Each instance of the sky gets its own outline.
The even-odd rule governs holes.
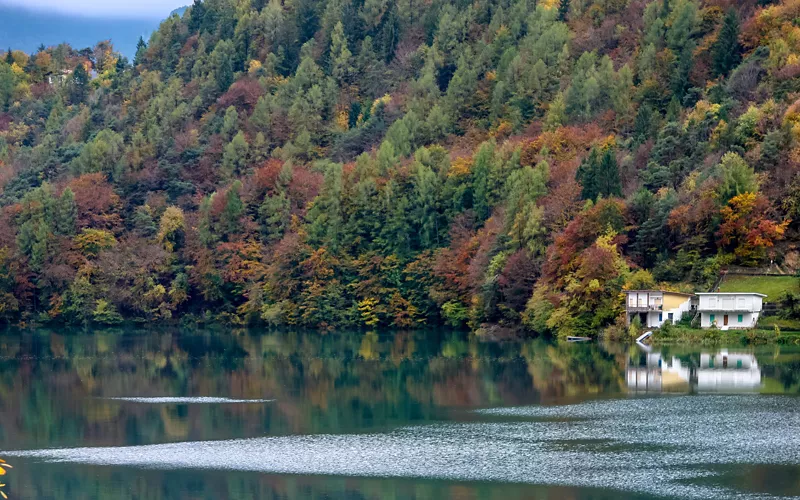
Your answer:
[[[85,0],[0,0],[0,5],[10,5],[32,9],[39,9],[50,12],[57,11],[86,16],[112,16],[122,18],[142,19],[146,18],[163,19],[174,9],[190,4],[191,0]]]

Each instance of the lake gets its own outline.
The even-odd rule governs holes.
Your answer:
[[[385,333],[256,332],[211,330],[69,332],[56,330],[10,331],[0,337],[0,456],[15,467],[2,479],[11,498],[60,499],[223,499],[288,498],[404,499],[425,498],[493,499],[554,498],[778,498],[800,494],[800,347],[644,348],[622,344],[565,344],[536,340],[488,344],[466,334],[444,331]]]

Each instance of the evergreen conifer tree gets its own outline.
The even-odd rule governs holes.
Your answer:
[[[585,200],[595,200],[598,194],[597,177],[597,171],[600,160],[597,148],[593,148],[590,152],[589,156],[581,163],[576,173],[576,180],[582,185],[581,198]]]
[[[348,47],[343,25],[340,20],[336,25],[332,34],[330,55],[331,63],[331,73],[340,85],[347,82],[353,71],[352,62],[352,54]]]
[[[558,19],[562,22],[566,21],[567,16],[569,12],[570,6],[570,0],[560,0],[558,11]]]
[[[738,65],[741,60],[741,54],[742,48],[739,42],[739,21],[735,10],[729,9],[725,17],[716,42],[712,48],[713,64],[713,70],[715,75],[720,76],[725,76],[734,68]]]
[[[78,64],[72,73],[72,77],[70,83],[70,99],[73,104],[83,103],[88,95],[89,89],[89,76],[83,64]]]
[[[78,210],[76,204],[74,192],[68,186],[62,193],[57,202],[58,211],[57,209],[54,214],[55,222],[55,229],[58,234],[65,236],[74,236],[76,229],[77,214]]]
[[[618,196],[622,196],[622,186],[616,156],[613,150],[609,147],[605,152],[599,165],[599,171],[597,177],[598,193],[604,197]]]
[[[141,36],[138,41],[136,51],[134,58],[134,65],[138,65],[142,62],[142,58],[147,48],[147,44]]]

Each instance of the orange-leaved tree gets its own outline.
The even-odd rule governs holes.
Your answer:
[[[767,249],[772,248],[776,241],[782,240],[790,221],[777,222],[769,218],[770,207],[769,202],[763,195],[747,192],[732,198],[725,207],[721,208],[722,222],[718,233],[720,247],[733,252],[738,262],[744,265],[754,266],[762,263],[767,256]]]

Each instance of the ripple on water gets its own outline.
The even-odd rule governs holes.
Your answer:
[[[765,493],[728,490],[717,481],[698,480],[719,475],[720,466],[743,464],[800,465],[800,399],[760,396],[698,396],[594,401],[570,406],[509,408],[479,411],[485,416],[566,418],[570,420],[452,423],[402,428],[386,434],[293,436],[220,441],[176,443],[130,447],[60,449],[7,452],[3,455],[31,457],[48,461],[161,468],[201,468],[279,473],[390,477],[407,477],[510,482],[609,488],[686,498],[770,498]]]
[[[270,399],[234,399],[222,397],[107,397],[102,399],[116,401],[137,403],[150,404],[234,404],[265,403],[275,401]]]

